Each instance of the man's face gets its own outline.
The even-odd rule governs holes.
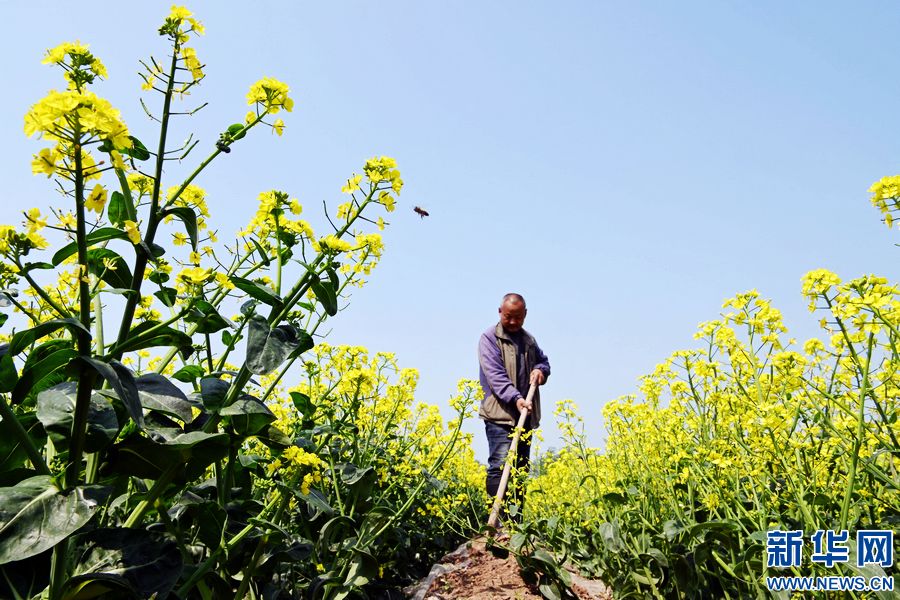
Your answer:
[[[523,303],[519,302],[506,302],[501,305],[499,312],[501,325],[506,332],[511,333],[516,333],[521,330],[527,313],[527,311]]]

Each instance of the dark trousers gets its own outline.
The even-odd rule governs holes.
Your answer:
[[[492,499],[496,497],[505,463],[512,443],[511,437],[514,427],[512,426],[485,421],[489,455],[486,482],[486,491]],[[530,460],[530,434],[525,441],[521,438],[526,437],[523,432],[518,442],[515,462],[512,464],[520,475],[527,474]],[[516,484],[511,477],[507,487],[507,493],[504,497],[509,499],[509,503],[519,505],[519,517],[515,520],[519,521],[524,507],[525,494],[524,487]],[[505,505],[502,514],[506,514]]]

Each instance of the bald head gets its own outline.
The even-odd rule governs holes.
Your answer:
[[[509,293],[504,296],[499,308],[500,322],[504,330],[509,333],[518,333],[522,328],[527,312],[525,301],[521,295],[516,293]]]
[[[501,302],[501,308],[503,304],[509,303],[526,305],[524,297],[517,293],[506,293]]]

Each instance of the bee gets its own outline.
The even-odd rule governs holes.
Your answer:
[[[418,206],[415,206],[413,210],[417,214],[422,218],[429,216],[429,212],[428,212],[424,209]]]

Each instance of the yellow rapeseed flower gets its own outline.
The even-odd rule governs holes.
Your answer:
[[[123,224],[126,233],[130,241],[134,244],[139,244],[141,240],[140,232],[137,224],[133,221],[129,220],[125,220]]]
[[[93,211],[99,214],[103,212],[107,199],[107,191],[102,185],[98,184],[93,189],[85,200],[84,205],[87,210]]]

